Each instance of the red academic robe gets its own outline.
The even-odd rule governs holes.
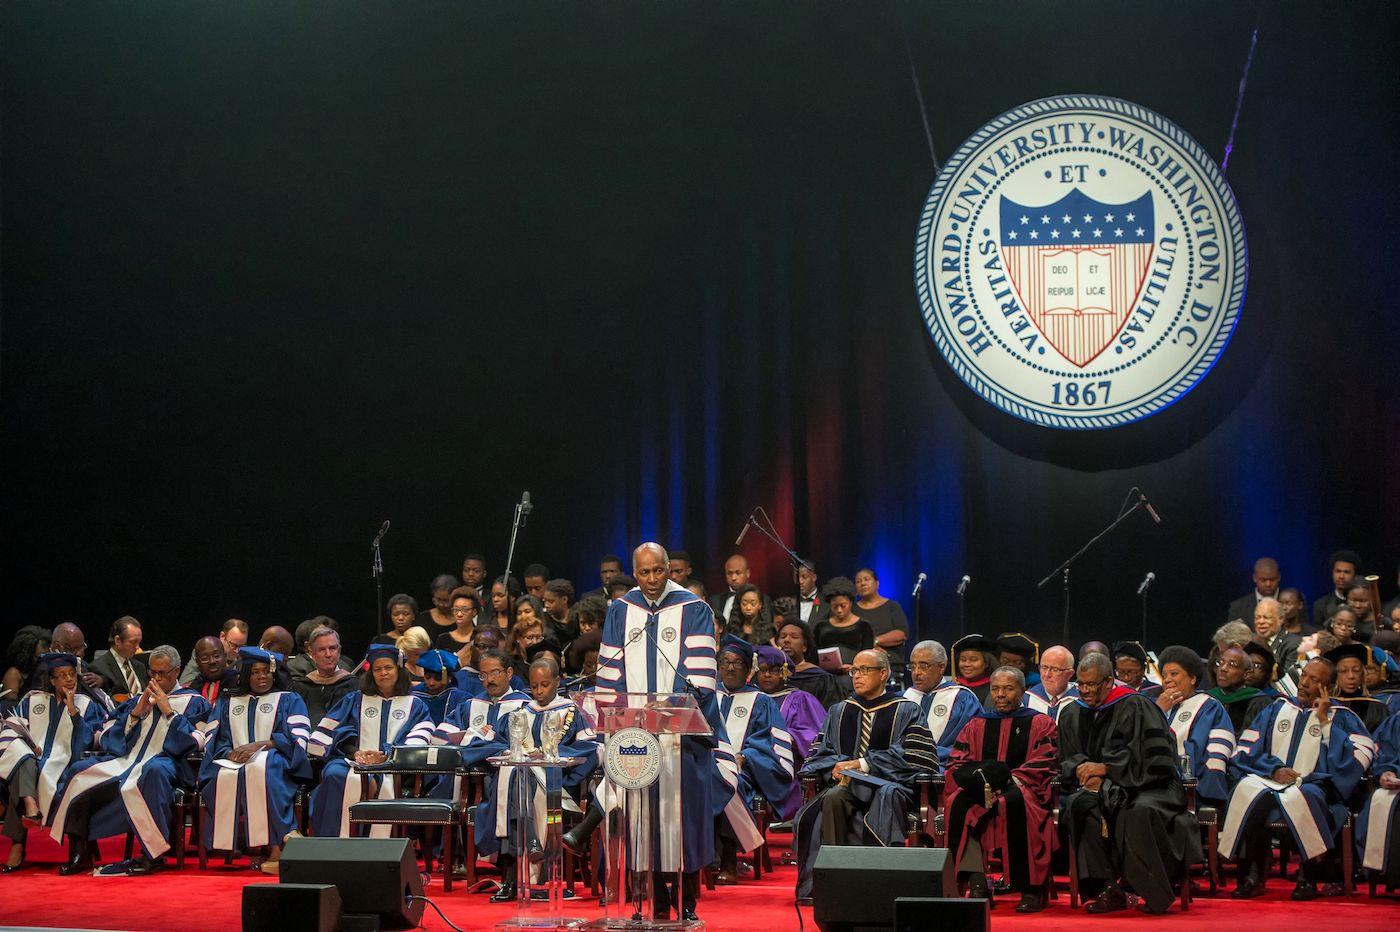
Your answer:
[[[1058,731],[1052,718],[1024,706],[1005,716],[987,710],[966,724],[954,742],[945,785],[945,809],[949,847],[960,864],[970,832],[974,830],[984,851],[1001,850],[1007,863],[1013,887],[1024,891],[1038,889],[1046,880],[1056,839],[1051,807],[1051,783],[1057,774]],[[994,794],[990,814],[985,804],[984,781],[978,770],[985,774]]]

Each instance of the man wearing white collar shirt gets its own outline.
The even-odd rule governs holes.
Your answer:
[[[1265,598],[1277,598],[1281,576],[1277,561],[1271,557],[1262,557],[1255,561],[1252,574],[1253,588],[1251,592],[1233,601],[1227,611],[1227,621],[1236,621],[1251,622],[1257,602]]]
[[[1026,705],[1048,715],[1054,720],[1058,721],[1059,714],[1065,703],[1078,697],[1078,689],[1072,681],[1075,669],[1075,658],[1068,648],[1060,645],[1054,645],[1042,651],[1039,663],[1040,682],[1026,690],[1024,700]]]
[[[830,612],[828,607],[819,595],[817,570],[814,563],[804,560],[796,569],[795,574],[798,587],[798,609],[801,620],[812,626],[828,617]]]

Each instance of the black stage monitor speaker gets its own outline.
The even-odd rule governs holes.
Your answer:
[[[284,932],[288,929],[336,932],[341,923],[341,899],[337,888],[331,884],[260,883],[244,886],[242,897],[242,932]]]
[[[823,845],[814,864],[813,899],[815,921],[822,932],[858,932],[862,930],[892,930],[895,922],[895,900],[900,897],[936,898],[956,895],[956,882],[947,848],[827,846]]]
[[[280,879],[283,883],[312,884],[334,884],[338,889],[344,914],[378,914],[383,928],[412,928],[420,923],[424,909],[423,900],[409,900],[410,896],[422,896],[422,879],[408,838],[293,838],[288,840],[281,858]]]
[[[990,932],[990,908],[987,898],[900,897],[895,900],[894,911],[894,932],[926,932],[935,928],[941,932]]]

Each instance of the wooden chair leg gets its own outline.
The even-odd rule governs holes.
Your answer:
[[[466,877],[469,889],[474,887],[478,879],[476,865],[476,850],[474,842],[474,834],[471,823],[462,826],[462,852],[465,868]]]
[[[134,846],[134,833],[128,832],[125,839],[124,854],[124,860],[131,860],[133,856]]]
[[[1354,863],[1354,832],[1352,820],[1349,816],[1343,825],[1341,834],[1343,886],[1344,892],[1347,897],[1351,897],[1355,892]]]
[[[177,869],[182,869],[184,864],[186,841],[186,807],[183,795],[180,795],[174,805],[174,815],[173,824],[174,834],[173,845]]]
[[[1067,851],[1069,880],[1069,897],[1071,909],[1078,909],[1080,904],[1079,895],[1079,880],[1077,874],[1077,854],[1075,849],[1074,840],[1071,833]]]
[[[452,891],[453,875],[455,871],[454,854],[454,839],[455,833],[454,826],[450,823],[443,828],[441,833],[443,850],[442,858],[443,890],[446,894]]]
[[[1209,888],[1212,897],[1216,896],[1220,882],[1220,863],[1218,847],[1218,824],[1213,823],[1208,826],[1207,831]]]

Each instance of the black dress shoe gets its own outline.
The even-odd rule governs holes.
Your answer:
[[[1266,884],[1262,877],[1256,875],[1243,877],[1237,884],[1236,888],[1231,894],[1232,899],[1246,899],[1253,898],[1263,895],[1266,891]]]
[[[547,855],[541,843],[538,839],[532,839],[529,845],[527,852],[528,860],[532,863],[539,863],[545,860]]]
[[[699,920],[694,907],[689,907],[689,906],[682,909],[680,916],[680,920],[688,922],[698,922]]]
[[[515,883],[511,881],[502,883],[499,890],[489,898],[489,902],[495,903],[512,902],[517,899],[517,892]]]
[[[1019,913],[1035,913],[1043,910],[1045,905],[1043,897],[1039,893],[1031,892],[1026,892],[1021,895],[1020,901],[1014,910]]]
[[[92,846],[84,839],[69,836],[69,856],[67,861],[59,870],[59,876],[69,876],[90,873],[93,868]]]
[[[1094,914],[1101,914],[1128,909],[1129,903],[1126,894],[1116,886],[1107,886],[1086,906],[1086,912]]]
[[[1301,879],[1297,882],[1290,898],[1295,901],[1310,901],[1318,898],[1320,895],[1316,884],[1309,880]]]
[[[986,881],[985,875],[978,873],[971,876],[968,882],[968,897],[990,899],[991,892]]]

